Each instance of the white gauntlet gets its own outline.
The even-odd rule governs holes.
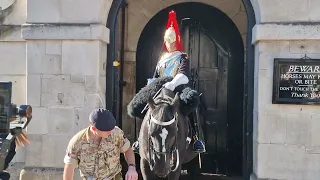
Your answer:
[[[187,84],[189,81],[188,77],[185,75],[181,73],[180,73],[176,75],[173,80],[164,84],[164,87],[172,91],[174,91],[174,89],[178,86],[183,84]]]

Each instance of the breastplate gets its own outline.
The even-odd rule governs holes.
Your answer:
[[[168,76],[174,77],[177,73],[180,66],[181,60],[181,56],[179,56],[174,58],[173,58],[164,63],[159,69],[159,76],[162,77],[170,77]]]

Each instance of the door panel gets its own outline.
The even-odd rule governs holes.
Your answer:
[[[199,68],[217,68],[218,65],[217,50],[216,46],[210,37],[206,33],[202,32],[200,32],[199,47],[199,53],[200,57],[199,64]],[[202,30],[200,29],[199,29],[200,31]]]
[[[202,108],[201,112],[201,120],[204,138],[208,154],[217,154],[219,157],[219,152],[225,152],[227,149],[227,80],[228,58],[227,54],[215,44],[214,40],[210,36],[198,23],[192,22],[182,28],[182,33],[184,37],[184,43],[185,51],[189,54],[190,60],[190,66],[193,77],[195,80],[195,89],[202,93],[201,103],[205,109]]]

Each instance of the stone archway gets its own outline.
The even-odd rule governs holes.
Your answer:
[[[126,87],[124,87],[124,92],[123,96],[124,98],[122,102],[123,104],[122,109],[125,110],[127,105],[130,101],[135,93],[135,86],[136,82],[135,78],[136,56],[137,47],[140,36],[144,28],[153,16],[163,9],[175,4],[184,3],[187,1],[177,0],[168,0],[159,2],[153,1],[134,1],[134,3],[129,3],[133,0],[128,0],[125,31],[126,31],[125,37],[124,68],[125,66],[124,76]],[[247,38],[247,33],[251,34],[251,29],[247,29],[248,23],[247,14],[245,6],[241,0],[229,0],[223,3],[219,1],[213,0],[195,0],[191,1],[186,2],[195,2],[201,3],[215,7],[225,13],[233,22],[238,29],[243,41],[244,46],[245,48],[248,41],[251,47],[251,37]],[[121,123],[122,127],[127,134],[130,139],[134,140],[135,125],[132,123]],[[122,114],[122,122],[130,122],[129,118],[124,110]],[[244,115],[250,117],[251,105],[247,105],[245,114],[249,110],[249,114]],[[253,49],[249,50],[252,55],[249,55],[253,62]],[[251,145],[248,146],[249,152],[243,152],[247,154],[251,154]],[[251,100],[246,100],[246,103],[251,102],[253,105],[253,99],[247,98]],[[247,143],[252,143],[249,136]],[[250,130],[250,123],[248,118],[248,127]],[[251,5],[251,2],[243,1],[246,3]],[[247,164],[243,166],[247,166],[251,167],[251,165]],[[245,156],[250,159],[251,155]],[[249,84],[246,81],[245,85]],[[255,7],[257,10],[257,3]],[[246,53],[245,56],[249,56]],[[246,66],[252,66],[253,64]],[[245,89],[249,89],[247,86]]]
[[[191,2],[196,2],[205,4],[211,6],[215,7],[226,14],[233,22],[236,26],[241,35],[245,47],[246,42],[247,28],[247,15],[245,7],[242,0],[229,0],[225,1],[211,0],[191,0],[187,1],[181,0],[166,0],[160,2],[156,0],[145,1],[141,0],[128,0],[127,12],[126,21],[125,47],[124,62],[125,69],[124,73],[124,77],[127,81],[123,91],[128,94],[123,94],[123,110],[125,110],[127,105],[132,98],[135,92],[135,69],[136,53],[139,39],[142,32],[147,23],[151,20],[151,18],[155,15],[160,11],[175,4]],[[127,123],[122,124],[124,130],[127,132],[131,132],[129,138],[133,139],[134,135],[132,133],[135,129],[134,125]],[[122,113],[123,122],[130,118],[124,113],[126,112]]]
[[[228,0],[224,1],[214,0],[190,0],[186,1],[182,0],[168,0],[160,2],[156,0],[145,1],[141,0],[128,0],[128,14],[127,27],[126,31],[128,32],[127,36],[126,45],[126,50],[130,52],[135,52],[137,47],[138,40],[141,34],[143,29],[153,16],[161,10],[166,8],[175,4],[191,2],[196,2],[201,3],[215,7],[225,13],[234,23],[238,27],[239,31],[243,38],[243,42],[245,43],[247,28],[247,16],[246,11],[244,5],[241,0]]]

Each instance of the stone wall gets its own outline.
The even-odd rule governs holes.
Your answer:
[[[33,121],[27,128],[27,132],[33,145],[26,147],[25,167],[64,168],[63,158],[68,141],[80,130],[88,126],[88,116],[94,108],[105,106],[105,84],[106,44],[108,41],[108,29],[102,25],[55,25],[30,24],[22,26],[22,37],[27,40],[27,81],[26,85],[27,91],[27,103],[33,105],[34,115]],[[30,179],[35,173],[29,169],[25,169],[21,179]]]
[[[10,26],[15,25],[19,26],[24,23],[26,22],[26,10],[27,0],[5,0],[0,2],[0,7],[1,7],[3,2],[3,5],[2,10],[0,10],[0,24],[3,25],[8,25]],[[21,38],[21,36],[19,35],[15,37],[17,38]]]
[[[13,90],[12,103],[19,104],[26,104],[26,41],[21,38],[21,24],[25,22],[26,4],[26,0],[17,0],[15,1],[5,1],[3,5],[2,10],[0,10],[0,52],[1,56],[0,69],[0,81],[11,81],[13,84]],[[16,156],[12,159],[12,164],[17,163],[23,163],[25,159],[25,148],[20,148],[17,152]],[[0,2],[0,6],[2,5]]]
[[[254,166],[254,172],[251,179],[272,179],[299,180],[303,179],[308,180],[315,180],[320,178],[320,165],[318,162],[320,158],[319,144],[320,126],[320,112],[319,106],[309,105],[286,105],[272,104],[273,62],[273,58],[302,58],[306,55],[311,58],[320,59],[320,54],[318,47],[320,44],[319,34],[320,26],[312,24],[308,25],[287,25],[268,24],[264,25],[257,25],[254,29],[254,34],[253,43],[256,44],[255,51],[255,77],[254,123],[253,145],[254,155],[253,160]]]
[[[13,88],[12,103],[19,104],[26,104],[26,66],[25,62],[26,56],[26,43],[22,41],[8,42],[0,41],[0,52],[1,56],[0,75],[0,81],[11,81],[13,84]],[[20,148],[17,153],[12,162],[24,162],[25,156],[25,148]]]
[[[68,141],[77,132],[88,125],[88,116],[92,109],[105,106],[106,74],[106,46],[109,41],[109,30],[105,27],[107,15],[112,1],[96,0],[88,2],[83,0],[77,1],[77,8],[74,8],[74,2],[55,0],[48,2],[33,0],[18,0],[6,11],[1,11],[4,16],[0,17],[1,24],[0,29],[0,52],[2,56],[0,68],[0,81],[13,81],[13,102],[19,104],[27,103],[33,106],[34,117],[27,129],[27,134],[30,138],[32,145],[20,149],[8,169],[12,175],[12,179],[25,179],[30,180],[47,178],[52,179],[61,179],[63,164],[63,159]]]
[[[319,10],[320,1],[316,0],[279,0],[250,0],[254,8],[257,20],[257,23],[276,22],[315,22],[319,21],[320,17]]]
[[[320,1],[314,0],[298,0],[294,1],[286,0],[281,1],[273,0],[260,0],[258,1],[251,1],[254,7],[257,23],[253,30],[253,43],[255,46],[255,88],[253,134],[253,173],[251,177],[252,180],[259,179],[263,180],[267,179],[284,180],[316,180],[320,178],[319,151],[319,123],[320,119],[318,106],[310,105],[284,105],[272,104],[272,92],[273,58],[302,58],[306,55],[311,58],[320,58],[320,52],[317,47],[320,45],[320,27],[317,23],[320,19],[319,9]]]

